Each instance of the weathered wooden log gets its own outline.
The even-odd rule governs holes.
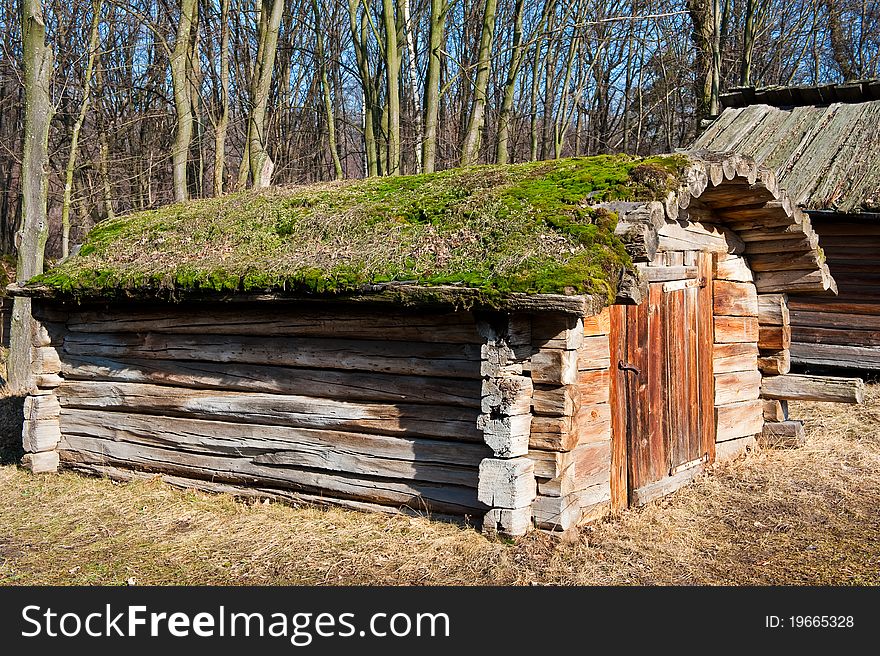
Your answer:
[[[426,313],[384,311],[379,312],[350,307],[336,312],[302,308],[296,310],[267,308],[265,304],[247,308],[238,306],[231,308],[211,304],[196,311],[182,313],[165,309],[140,309],[136,314],[117,310],[71,312],[67,324],[67,329],[74,332],[97,333],[115,332],[122,333],[157,333],[207,335],[211,334],[280,337],[306,337],[452,343],[482,343],[483,339],[477,331],[472,312]]]
[[[597,370],[607,370],[610,366],[610,343],[607,335],[598,335],[585,337],[582,345],[578,352],[578,371]]]
[[[257,464],[244,457],[209,455],[169,448],[65,434],[58,451],[64,464],[112,465],[225,483],[261,485],[337,495],[347,498],[377,503],[425,508],[462,515],[486,509],[477,499],[476,488],[407,480],[393,480],[373,478],[362,473],[350,474]]]
[[[714,283],[714,314],[732,316],[758,316],[758,302],[757,293],[753,284],[746,282],[734,282],[717,279]]]
[[[765,376],[780,375],[788,374],[791,366],[790,351],[787,349],[771,352],[762,352],[758,360],[758,366],[760,370]]]
[[[764,424],[763,430],[758,439],[758,443],[762,448],[777,449],[799,448],[805,444],[806,436],[803,422],[799,421],[788,420],[780,422],[768,422]]]
[[[804,292],[813,291],[820,292],[830,290],[837,293],[837,286],[826,265],[822,265],[820,269],[781,271],[756,272],[755,283],[758,293],[781,292]]]
[[[621,277],[618,283],[615,304],[634,305],[640,304],[647,295],[647,290],[648,282],[635,272],[627,268],[622,271]]]
[[[714,374],[744,371],[752,371],[757,367],[758,357],[758,351],[757,344],[746,342],[736,342],[732,343],[716,343],[713,347],[713,370]]]
[[[36,453],[26,453],[22,458],[21,462],[22,466],[35,474],[46,473],[54,473],[58,471],[60,461],[58,452],[53,450]]]
[[[788,402],[772,399],[763,399],[763,416],[765,421],[774,422],[779,422],[788,420]]]
[[[864,381],[860,378],[845,378],[790,374],[765,378],[761,386],[762,397],[773,399],[813,401],[819,401],[860,404],[864,402]]]
[[[531,329],[531,344],[536,347],[560,350],[576,350],[581,346],[584,336],[584,318],[567,315],[538,315],[532,318]]]
[[[714,402],[716,406],[758,399],[760,395],[762,375],[757,371],[747,371],[743,372],[725,373],[715,375],[715,398]]]
[[[532,410],[535,415],[558,417],[572,415],[580,397],[580,385],[547,386],[539,386],[534,389],[532,397]]]
[[[754,278],[752,271],[745,259],[739,255],[734,255],[726,254],[718,254],[714,266],[714,278],[717,280],[724,280],[738,282],[753,282]]]
[[[763,411],[763,401],[756,399],[715,407],[716,435],[716,441],[721,442],[746,436],[760,434],[764,424]]]
[[[766,325],[760,324],[759,331],[758,347],[762,352],[767,351],[774,352],[786,350],[790,347],[791,341],[791,329],[790,325]]]
[[[478,497],[480,502],[492,508],[503,508],[516,509],[530,506],[536,495],[536,483],[534,475],[534,464],[529,458],[502,459],[486,458],[480,463]]]
[[[863,347],[832,344],[821,344],[793,342],[790,350],[793,362],[816,365],[843,367],[854,369],[880,368],[880,347]]]
[[[476,487],[476,465],[491,452],[483,444],[466,444],[417,438],[393,437],[344,432],[199,420],[138,414],[63,408],[61,418],[64,440],[74,449],[73,435],[103,442],[126,442],[133,451],[154,447],[214,457],[241,457],[253,462],[391,478],[409,479]]]
[[[593,404],[606,403],[609,401],[610,379],[610,373],[608,369],[597,369],[595,370],[580,371],[578,375],[579,401],[584,406]]]
[[[536,526],[541,529],[555,531],[565,531],[576,525],[581,519],[580,497],[576,494],[570,494],[563,497],[538,495],[531,508],[534,521]]]
[[[531,377],[535,384],[554,385],[568,385],[577,383],[578,367],[578,352],[574,350],[542,349],[532,356],[530,364]]]
[[[759,325],[756,317],[741,317],[715,316],[713,321],[714,327],[714,339],[715,343],[731,343],[742,342],[757,343],[759,335]]]
[[[481,380],[399,375],[338,370],[327,370],[255,365],[131,358],[125,360],[88,356],[66,355],[62,363],[63,379],[56,376],[58,386],[66,379],[100,381],[150,383],[197,389],[263,392],[371,402],[425,403],[480,408]]]
[[[731,231],[718,225],[697,223],[689,223],[683,226],[678,223],[667,223],[659,232],[659,250],[666,251],[706,251],[720,253],[745,253],[745,244],[738,236]]]
[[[532,406],[533,384],[531,378],[523,376],[511,376],[502,378],[488,378],[483,381],[481,392],[482,396],[481,403],[481,411],[485,414],[491,414],[495,416],[510,416],[528,414]]]
[[[24,420],[22,428],[22,445],[25,451],[34,453],[55,450],[61,438],[61,434],[59,418],[57,417],[37,420]]]
[[[476,424],[477,416],[476,410],[438,405],[434,406],[397,403],[358,403],[306,396],[200,390],[144,384],[83,381],[67,381],[57,389],[57,395],[61,405],[71,408],[130,412],[272,426],[335,430],[390,435],[405,435],[475,442],[483,440]]]
[[[788,305],[788,298],[786,294],[758,294],[758,319],[760,324],[768,326],[773,325],[784,326],[790,324],[790,317]]]
[[[501,458],[511,458],[524,455],[528,452],[530,441],[532,415],[526,414],[511,416],[502,416],[494,419],[492,414],[481,414],[477,421],[477,427],[483,432],[483,440],[492,450],[495,456]]]
[[[471,344],[455,345],[406,342],[386,343],[379,341],[312,338],[280,338],[237,336],[137,334],[70,333],[63,347],[65,355],[168,360],[200,361],[366,371],[407,375],[478,378],[481,356],[479,346]]]
[[[793,270],[802,270],[818,268],[822,263],[818,251],[763,254],[749,254],[749,262],[753,271],[758,272]]]
[[[531,507],[527,506],[522,508],[513,509],[499,508],[491,508],[483,515],[482,524],[482,533],[489,535],[499,535],[513,537],[525,535],[533,528],[532,522],[533,520]]]
[[[573,451],[561,452],[538,450],[529,450],[528,457],[534,462],[534,471],[536,478],[548,480],[558,477],[568,468],[574,464],[574,458]]]
[[[650,222],[631,222],[631,215],[627,215],[626,220],[618,221],[614,233],[624,244],[628,254],[634,262],[646,262],[652,260],[658,249],[658,237],[657,230]]]

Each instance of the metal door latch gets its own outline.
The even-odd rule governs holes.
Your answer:
[[[640,375],[641,373],[640,369],[634,365],[626,363],[622,361],[618,361],[618,369],[625,371],[629,371],[633,372],[637,375]]]

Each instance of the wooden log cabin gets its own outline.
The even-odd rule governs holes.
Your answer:
[[[839,296],[805,294],[792,298],[789,306],[792,331],[791,360],[802,368],[871,371],[880,371],[880,129],[880,80],[814,87],[739,88],[721,97],[725,109],[697,140],[694,147],[717,151],[736,151],[752,157],[775,172],[779,183],[801,209],[809,213],[811,222],[822,243],[822,253],[839,287]],[[795,258],[782,255],[789,267],[799,266]]]
[[[773,172],[739,155],[673,156],[641,160],[620,156],[473,169],[414,177],[235,195],[117,219],[95,229],[77,255],[12,293],[32,298],[34,387],[25,405],[24,464],[39,473],[63,467],[119,479],[158,475],[172,484],[300,502],[337,504],[352,508],[464,516],[487,531],[519,536],[532,528],[565,529],[618,508],[646,502],[681,486],[710,463],[741,454],[768,427],[785,428],[784,401],[801,387],[789,372],[789,294],[832,292],[835,284],[822,260],[810,219],[779,191]],[[789,257],[776,267],[778,243],[784,243]],[[347,277],[327,271],[342,260]]]

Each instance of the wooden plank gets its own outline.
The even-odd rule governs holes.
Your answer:
[[[608,369],[596,369],[598,370],[581,371],[578,375],[578,399],[580,404],[587,405],[602,403],[606,403],[609,401],[610,387],[610,373]]]
[[[257,464],[244,457],[208,455],[170,448],[66,434],[58,448],[62,462],[69,466],[80,464],[124,467],[216,482],[281,488],[308,491],[326,495],[398,506],[410,506],[417,509],[427,508],[462,515],[486,509],[478,501],[475,488],[406,480],[386,480],[367,477],[362,474],[345,474]]]
[[[758,297],[754,284],[746,282],[734,282],[717,279],[714,283],[714,314],[730,316],[758,316]]]
[[[389,435],[402,435],[481,442],[484,436],[477,428],[477,410],[437,405],[356,403],[305,396],[200,390],[134,383],[79,381],[65,381],[56,392],[61,405],[65,407],[130,412],[265,425],[337,430]]]
[[[715,397],[714,402],[716,406],[758,399],[761,392],[761,385],[762,375],[757,371],[727,373],[715,375]]]
[[[758,439],[758,443],[762,448],[777,449],[800,448],[806,443],[806,436],[803,422],[788,420],[780,422],[768,422],[765,424],[762,432]]]
[[[699,465],[679,472],[672,476],[668,476],[653,483],[644,486],[633,491],[632,496],[632,505],[637,506],[644,505],[649,502],[671,493],[693,480],[697,475],[703,471],[703,466]]]
[[[809,296],[795,296],[788,299],[790,311],[805,311],[829,314],[833,313],[844,314],[877,315],[880,308],[878,302],[852,301],[842,301],[832,296]],[[806,321],[804,323],[811,323]]]
[[[651,453],[644,443],[644,438],[648,432],[648,409],[644,393],[647,380],[648,304],[644,304],[627,307],[627,338],[626,363],[635,367],[636,371],[626,371],[628,396],[627,409],[627,421],[629,428],[629,445],[631,469],[630,474],[632,480],[640,480],[647,470]]]
[[[745,259],[741,255],[718,254],[718,258],[715,264],[713,277],[718,280],[722,280],[740,282],[753,282],[754,279],[752,271]]]
[[[579,445],[573,452],[574,469],[572,478],[573,490],[581,490],[602,483],[608,484],[610,477],[612,444],[610,439],[605,441]]]
[[[610,492],[610,499],[612,510],[617,511],[628,507],[627,459],[626,388],[625,379],[626,373],[615,366],[611,371],[611,397],[609,406],[610,424],[612,436],[612,454]],[[625,317],[626,309],[622,306],[612,306],[610,310],[610,342],[614,362],[623,361],[625,357]]]
[[[63,348],[65,355],[166,360],[266,365],[364,371],[408,375],[480,378],[480,350],[477,345],[469,344],[460,345],[405,342],[388,343],[379,341],[314,338],[286,338],[210,335],[166,335],[155,333],[133,334],[72,333],[67,336]]]
[[[784,326],[790,324],[790,316],[788,304],[788,298],[786,294],[760,294],[758,297],[758,320],[761,325],[773,325]]]
[[[761,387],[761,394],[764,398],[775,399],[811,401],[819,401],[860,404],[864,402],[864,381],[860,378],[850,378],[789,374],[781,376],[777,376],[765,378]]]
[[[648,407],[647,418],[647,436],[648,450],[655,456],[647,461],[649,479],[654,479],[663,476],[667,457],[666,433],[667,425],[667,413],[666,392],[668,387],[667,368],[667,343],[665,339],[665,327],[663,320],[666,315],[665,300],[661,284],[651,285],[649,293],[648,322],[647,384],[644,400]]]
[[[598,403],[600,404],[581,405],[572,420],[574,428],[573,433],[577,435],[580,444],[611,439],[611,408],[609,403]]]
[[[484,446],[415,438],[391,437],[332,431],[256,425],[119,412],[64,408],[60,416],[64,439],[77,435],[105,441],[120,441],[139,446],[151,446],[213,456],[242,457],[259,464],[289,466],[383,477],[419,480],[476,487],[476,469],[480,461],[492,453]]]
[[[750,254],[748,259],[753,272],[759,272],[814,269],[822,264],[817,251],[810,250],[805,252],[789,252],[758,254]]]
[[[688,429],[683,451],[686,455],[683,461],[688,462],[702,457],[703,453],[701,446],[701,410],[699,392],[699,379],[700,375],[698,351],[698,288],[693,288],[685,292],[684,318],[685,340],[687,358],[686,365],[686,375],[687,385],[686,394]]]
[[[662,282],[693,279],[697,279],[697,266],[656,267],[644,266],[639,268],[640,273],[649,283],[656,282]]]
[[[83,356],[66,355],[62,363],[62,374],[66,380],[102,380],[120,382],[152,383],[197,389],[230,390],[288,394],[357,401],[441,404],[468,407],[480,407],[481,380],[398,375],[381,373],[295,368],[287,367],[144,359],[117,359]]]
[[[758,348],[762,351],[779,351],[786,350],[790,347],[791,341],[791,327],[787,325],[778,326],[761,324],[759,330]]]
[[[763,352],[758,359],[758,368],[765,376],[776,375],[783,375],[789,373],[791,364],[790,352],[788,349],[772,352]]]
[[[698,260],[700,276],[706,280],[706,285],[700,289],[698,296],[698,340],[699,410],[701,421],[702,450],[705,454],[708,462],[714,462],[715,458],[716,429],[713,410],[715,393],[713,369],[714,355],[713,307],[714,281],[711,274],[716,256],[708,253],[700,253]]]
[[[476,329],[474,317],[471,312],[431,313],[380,311],[349,307],[337,312],[320,311],[300,306],[291,306],[281,309],[269,307],[265,304],[231,308],[210,304],[206,306],[190,307],[191,311],[180,311],[176,308],[140,309],[134,313],[127,309],[71,312],[67,324],[68,329],[74,332],[97,333],[153,333],[202,335],[285,336],[355,339],[480,344],[483,340]]]
[[[764,401],[757,399],[715,407],[716,441],[721,442],[746,436],[759,434],[762,430],[764,421],[763,413]]]
[[[757,343],[759,336],[759,325],[756,317],[743,317],[715,316],[713,321],[714,325],[714,343]]]
[[[756,343],[740,342],[717,344],[712,345],[713,351],[712,370],[715,374],[742,371],[754,371],[758,365],[758,348]]]

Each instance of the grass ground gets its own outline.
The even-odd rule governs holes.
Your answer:
[[[513,542],[489,540],[470,528],[416,518],[380,516],[347,511],[236,502],[233,498],[178,490],[155,481],[124,484],[67,473],[56,476],[33,476],[11,464],[0,466],[0,583],[7,584],[204,584],[625,584],[880,585],[880,385],[871,385],[864,407],[809,403],[792,404],[792,416],[807,420],[808,446],[792,451],[756,451],[732,463],[718,466],[691,485],[660,501],[582,529],[576,538],[565,542],[538,532]],[[10,401],[0,429],[9,429],[16,406]]]

